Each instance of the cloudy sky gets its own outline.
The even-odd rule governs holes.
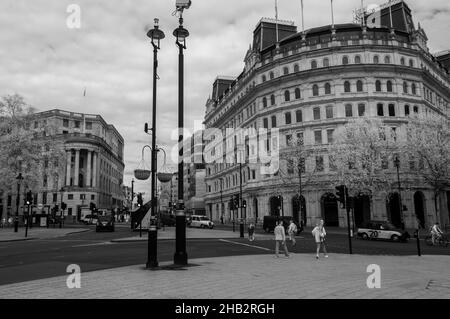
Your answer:
[[[41,111],[57,108],[77,112],[99,114],[118,129],[125,139],[125,184],[130,185],[133,173],[140,160],[142,146],[150,143],[150,137],[143,132],[144,121],[151,122],[152,84],[152,48],[146,33],[153,25],[153,19],[158,16],[161,28],[166,34],[159,56],[160,60],[158,90],[158,144],[170,151],[175,143],[170,134],[177,124],[177,92],[178,52],[172,33],[179,23],[173,14],[176,0],[0,0],[0,96],[17,93],[23,95],[29,104]],[[185,119],[186,127],[192,129],[195,120],[203,120],[205,103],[211,92],[213,79],[218,75],[236,76],[243,70],[243,58],[252,40],[252,31],[261,17],[275,17],[274,0],[193,0],[193,6],[185,12],[185,26],[190,32],[185,59]],[[432,52],[450,49],[450,39],[447,35],[450,30],[450,2],[446,0],[407,0],[413,12],[415,23],[420,22],[428,34],[430,47]],[[330,1],[304,0],[306,28],[330,24]],[[279,19],[290,20],[301,26],[300,0],[279,0]],[[336,24],[351,22],[353,9],[360,6],[360,0],[334,0]],[[67,28],[68,7],[74,4],[81,8],[81,27],[76,29]],[[137,190],[145,191],[147,184],[135,184]],[[365,1],[367,5],[373,3],[382,4],[382,0]],[[83,89],[87,87],[87,96],[83,98]]]

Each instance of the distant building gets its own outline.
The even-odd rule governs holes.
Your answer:
[[[125,197],[122,186],[123,182],[124,166],[123,156],[124,148],[124,139],[114,126],[108,123],[99,115],[84,114],[54,109],[34,114],[32,119],[31,128],[35,130],[37,134],[44,133],[39,138],[53,140],[55,145],[66,152],[66,161],[64,174],[51,176],[42,175],[42,186],[34,196],[33,213],[50,213],[56,204],[61,208],[61,202],[65,202],[68,206],[63,215],[77,217],[83,207],[89,207],[92,202],[97,208],[111,210],[123,208]],[[5,212],[7,217],[15,214],[16,195],[4,194],[0,201],[0,213]],[[19,213],[23,214],[23,201],[21,197]],[[56,165],[49,159],[49,165]],[[48,127],[52,127],[52,130],[43,130]]]

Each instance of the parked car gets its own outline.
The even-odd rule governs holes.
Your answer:
[[[80,221],[86,224],[87,225],[96,225],[98,221],[98,215],[85,215]]]
[[[283,219],[283,225],[287,234],[288,229],[290,222],[291,219],[292,221],[292,216],[264,216],[263,223],[263,228],[265,232],[270,233],[268,232],[273,232],[277,224],[277,221],[281,219],[282,221]],[[298,235],[303,231],[303,227],[300,226],[298,222],[294,221],[297,227],[297,235]]]
[[[192,215],[190,221],[190,222],[188,225],[191,227],[208,228],[212,229],[214,228],[214,224],[208,217],[199,215]]]
[[[110,215],[108,216],[99,216],[96,225],[96,232],[105,231],[107,231],[114,232],[115,230],[114,218]]]
[[[364,227],[358,228],[357,234],[358,238],[361,238],[365,240],[373,239],[376,240],[389,240],[397,242],[406,242],[411,237],[409,233],[400,229],[396,228],[395,226],[390,223],[386,221],[369,221]]]

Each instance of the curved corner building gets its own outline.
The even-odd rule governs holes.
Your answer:
[[[305,147],[319,145],[324,148],[332,142],[334,131],[350,119],[362,116],[381,118],[394,130],[407,123],[410,116],[425,116],[430,113],[448,117],[450,96],[450,51],[434,55],[429,53],[426,33],[420,26],[414,27],[410,10],[404,1],[396,1],[392,8],[393,28],[381,26],[370,28],[364,24],[347,24],[319,27],[299,33],[292,22],[280,21],[262,19],[255,28],[253,43],[245,57],[245,68],[238,78],[217,77],[213,85],[212,97],[206,103],[205,128],[217,128],[225,132],[225,128],[278,128],[280,132],[280,152],[287,147],[286,139],[294,133],[303,138]],[[261,175],[257,165],[216,163],[207,165],[207,192],[205,201],[208,215],[218,221],[222,216],[227,223],[241,216],[232,201],[241,190],[246,204],[242,211],[242,218],[260,223],[265,215],[283,215],[305,220],[310,227],[323,218],[327,226],[347,226],[346,211],[340,208],[336,199],[334,185],[327,181],[331,173],[328,154],[320,159],[322,167],[316,183],[303,182],[302,197],[304,207],[299,217],[298,179],[292,171],[292,183],[287,183],[277,175]],[[417,217],[427,226],[435,222],[434,194],[430,186],[417,184],[409,189],[402,189],[402,200],[407,209],[402,215],[407,228],[413,227]],[[368,220],[389,220],[397,225],[401,220],[397,194],[388,195],[374,194],[371,206],[368,198],[361,198],[356,202],[354,221],[357,226]],[[441,194],[439,222],[449,225],[450,189]],[[413,179],[408,164],[401,166],[400,175]],[[314,170],[316,159],[306,159],[306,170]],[[386,20],[386,7],[381,12],[381,21]],[[275,43],[277,28],[280,41]],[[395,172],[393,162],[389,168]]]

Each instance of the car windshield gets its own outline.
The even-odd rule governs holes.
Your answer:
[[[209,221],[209,218],[207,217],[200,217],[200,220],[203,221]]]
[[[111,216],[100,216],[97,218],[101,221],[109,221],[111,220]]]
[[[395,228],[395,226],[389,223],[386,223],[382,225],[383,229],[388,230],[394,230]]]

